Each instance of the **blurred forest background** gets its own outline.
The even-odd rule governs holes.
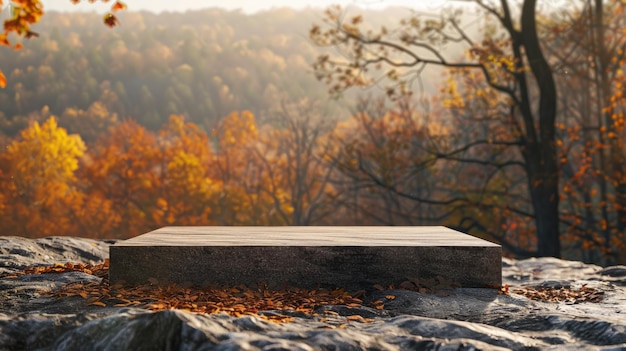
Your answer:
[[[360,84],[330,79],[319,68],[337,48],[324,46],[320,25],[344,18],[331,11],[276,9],[249,15],[236,11],[212,9],[181,13],[126,12],[120,15],[122,25],[110,30],[101,24],[101,14],[49,12],[36,28],[41,37],[27,41],[21,50],[2,50],[0,66],[8,81],[0,94],[0,234],[33,237],[61,235],[101,238],[127,238],[167,225],[444,225],[502,244],[507,255],[526,257],[537,253],[536,212],[528,195],[531,184],[524,175],[524,160],[516,146],[510,101],[486,84],[480,72],[461,69],[424,69],[419,80],[395,90],[389,88],[403,72],[377,67],[385,78],[366,90],[344,89]],[[626,18],[624,1],[610,0],[594,13],[592,1],[538,19],[541,43],[553,71],[559,95],[555,142],[559,171],[559,234],[562,257],[604,264],[626,262],[626,147],[624,143]],[[499,67],[511,65],[493,18],[475,14],[464,28],[482,44],[481,57]],[[417,16],[403,8],[352,12],[344,20],[356,27],[365,17],[368,26],[389,33]],[[464,48],[440,43],[441,51],[452,57],[467,55]]]

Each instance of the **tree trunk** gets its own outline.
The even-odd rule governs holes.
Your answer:
[[[535,219],[537,234],[537,252],[538,256],[545,256],[560,257],[560,245],[558,199],[558,186],[548,184],[544,185],[540,184],[534,186],[530,185],[531,189],[530,194],[535,213]]]
[[[528,145],[524,152],[526,160],[531,200],[534,209],[537,234],[538,256],[560,257],[559,206],[558,182],[559,174],[557,159],[555,119],[556,119],[557,99],[556,87],[552,71],[544,56],[540,46],[536,25],[536,0],[525,0],[522,7],[521,22],[521,39],[525,49],[526,58],[539,89],[539,103],[537,116],[539,135],[530,137],[527,141]]]

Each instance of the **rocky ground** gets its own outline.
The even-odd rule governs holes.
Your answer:
[[[363,295],[359,304],[318,306],[312,313],[276,310],[258,311],[263,316],[195,313],[172,309],[153,311],[141,307],[117,306],[110,303],[94,304],[84,297],[74,296],[60,298],[49,295],[72,283],[92,287],[102,286],[100,276],[89,270],[66,271],[62,273],[34,274],[32,267],[70,262],[95,265],[107,259],[109,242],[75,238],[47,238],[34,240],[15,237],[0,237],[0,350],[302,350],[595,350],[626,350],[626,266],[603,267],[549,258],[522,260],[503,259],[503,280],[506,285],[500,292],[496,289],[459,289],[422,293],[412,290],[372,290]],[[281,316],[283,323],[271,322],[272,316]],[[30,268],[32,274],[22,274]]]

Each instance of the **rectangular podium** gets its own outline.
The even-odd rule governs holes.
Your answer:
[[[442,226],[393,227],[381,226],[312,226],[308,227],[282,226],[278,227],[210,226],[186,227],[164,227],[110,246],[110,282],[134,285],[149,283],[206,286],[226,286],[262,284],[270,288],[294,287],[305,288],[344,288],[348,290],[368,289],[376,284],[387,286],[411,278],[430,278],[441,276],[464,287],[496,287],[501,285],[501,246]]]

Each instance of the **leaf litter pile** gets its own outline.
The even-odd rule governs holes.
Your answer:
[[[103,263],[94,265],[88,264],[56,263],[51,266],[39,266],[28,268],[23,271],[3,278],[16,278],[20,275],[77,272],[81,272],[101,278],[101,282],[69,283],[54,291],[44,292],[47,296],[59,298],[80,297],[86,300],[87,305],[105,307],[137,307],[157,311],[171,309],[178,309],[203,314],[226,313],[234,317],[253,315],[272,322],[282,323],[294,320],[293,312],[315,317],[319,316],[315,309],[327,305],[342,305],[352,308],[362,307],[364,290],[352,294],[342,289],[303,289],[293,288],[277,290],[269,290],[265,287],[250,288],[245,286],[223,287],[183,287],[175,285],[158,286],[156,280],[151,280],[149,284],[127,287],[117,284],[110,285],[108,279],[109,259]],[[508,284],[499,288],[498,294],[519,294],[533,300],[548,302],[563,302],[571,304],[586,302],[601,302],[604,292],[583,285],[579,290],[562,287],[509,289]],[[374,284],[373,288],[380,290],[391,290],[396,289],[411,290],[426,294],[436,294],[440,296],[449,296],[443,291],[459,287],[460,285],[439,276],[435,278],[423,279],[410,278],[396,286],[390,285],[386,287]],[[346,317],[348,321],[370,322],[373,320],[356,315]],[[379,310],[385,309],[382,300],[376,300],[369,305]],[[324,310],[322,314],[337,316],[337,312]],[[393,300],[395,296],[387,294],[386,299]],[[292,313],[267,313],[267,311],[290,312]]]
[[[569,286],[551,287],[524,287],[517,289],[509,289],[509,285],[505,285],[500,289],[499,293],[504,294],[515,293],[536,301],[549,302],[554,302],[556,303],[563,302],[567,304],[575,304],[587,302],[598,303],[604,299],[604,292],[587,286],[585,283],[578,289],[573,289]]]
[[[242,286],[226,287],[209,287],[201,288],[172,285],[163,287],[156,285],[156,280],[152,280],[150,284],[128,287],[116,284],[111,285],[108,281],[109,260],[96,265],[84,264],[55,264],[51,266],[39,266],[27,269],[17,274],[3,277],[14,278],[24,274],[37,274],[60,273],[79,271],[102,278],[102,282],[72,283],[63,286],[57,290],[44,293],[50,297],[63,298],[79,296],[86,300],[87,305],[106,307],[137,307],[157,311],[171,309],[177,309],[206,314],[225,313],[234,316],[254,315],[269,321],[282,323],[291,321],[295,318],[289,315],[294,312],[314,316],[318,316],[314,309],[326,305],[343,305],[353,308],[362,306],[362,300],[342,289],[327,290],[323,289],[314,289],[310,290],[293,288],[278,290],[270,290],[261,286],[255,289]],[[356,315],[346,317],[350,321],[358,321],[367,322],[372,320]],[[289,311],[292,313],[263,313],[268,311]],[[336,315],[334,311],[325,311],[321,314]]]

